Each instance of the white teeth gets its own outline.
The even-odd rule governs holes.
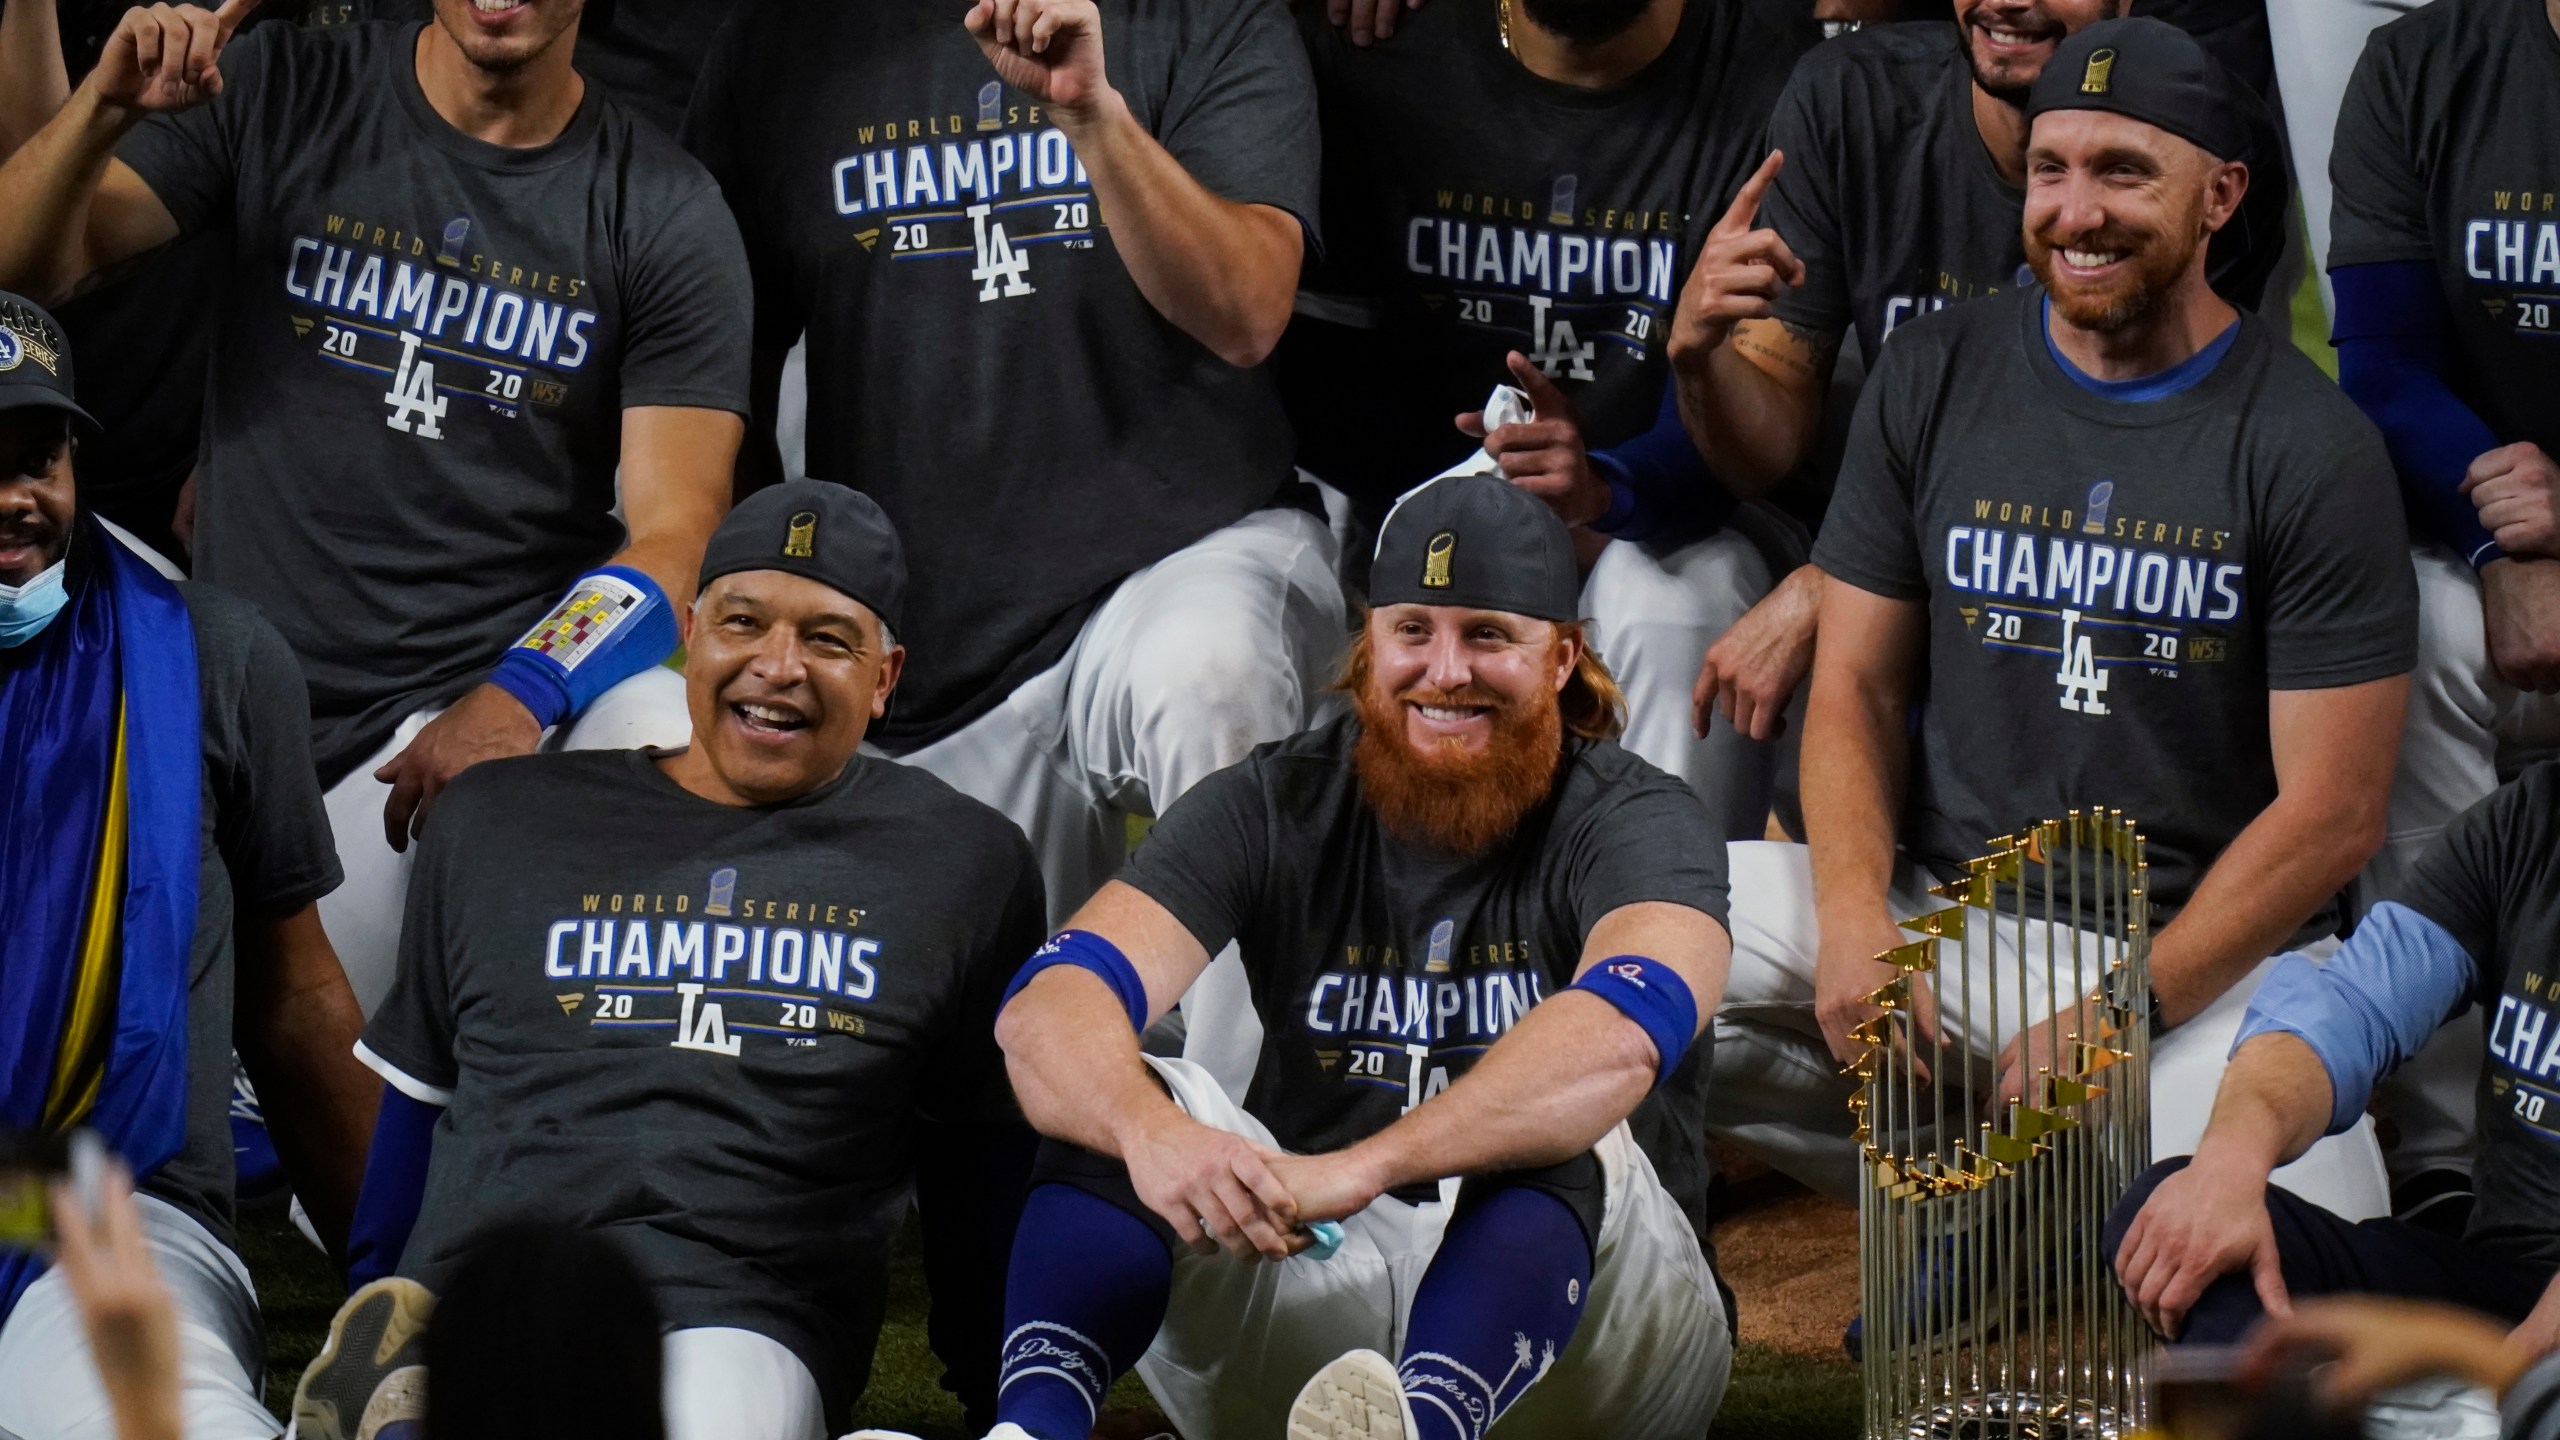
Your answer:
[[[768,724],[785,725],[799,723],[800,717],[794,713],[750,703],[742,703],[738,708],[751,718]]]
[[[1473,712],[1461,709],[1423,705],[1418,707],[1426,718],[1443,722],[1457,722],[1472,718]]]
[[[2032,42],[2033,37],[2025,32],[1992,28],[1987,31],[1998,43],[2013,45],[2024,45]]]
[[[474,7],[477,11],[485,13],[495,13],[514,8],[520,0],[473,0]]]
[[[2079,268],[2101,268],[2122,258],[2120,254],[2113,252],[2095,252],[2066,248],[2063,252],[2065,259],[2073,266]]]

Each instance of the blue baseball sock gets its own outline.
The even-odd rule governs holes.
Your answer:
[[[1018,1425],[1040,1440],[1087,1440],[1109,1385],[1141,1356],[1162,1324],[1171,1291],[1172,1261],[1164,1242],[1146,1223],[1105,1199],[1070,1185],[1051,1183],[1034,1188],[1025,1204],[1008,1272],[1005,1312],[1006,1331],[998,1382],[997,1419]]]
[[[1453,1220],[1416,1293],[1399,1373],[1417,1424],[1417,1440],[1480,1440],[1490,1425],[1540,1377],[1569,1343],[1589,1294],[1594,1250],[1574,1212],[1560,1199],[1543,1191],[1516,1186],[1496,1193]]]

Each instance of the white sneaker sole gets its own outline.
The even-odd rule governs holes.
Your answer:
[[[1290,1408],[1287,1426],[1288,1440],[1410,1440],[1415,1431],[1395,1366],[1385,1356],[1370,1350],[1352,1350],[1322,1368],[1306,1383]]]
[[[358,1440],[393,1419],[418,1417],[397,1413],[388,1396],[383,1410],[372,1409],[377,1393],[396,1372],[423,1365],[422,1341],[435,1296],[412,1280],[392,1277],[372,1282],[350,1297],[332,1320],[328,1339],[297,1385],[293,1411],[298,1440]],[[413,1376],[407,1386],[393,1388],[403,1398],[416,1388]]]

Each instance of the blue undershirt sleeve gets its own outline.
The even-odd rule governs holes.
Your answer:
[[[1736,507],[1736,501],[1714,477],[1681,422],[1674,382],[1666,378],[1661,405],[1652,428],[1620,445],[1592,452],[1589,460],[1613,492],[1610,509],[1591,527],[1616,539],[1671,545],[1685,544],[1715,533]]]
[[[2345,266],[2330,272],[2337,306],[2332,340],[2338,351],[2340,385],[2383,433],[2413,521],[2424,534],[2455,547],[2476,568],[2504,555],[2477,518],[2476,508],[2459,491],[2472,460],[2501,443],[2487,425],[2451,388],[2452,325],[2430,264],[2412,261]]]
[[[347,1285],[350,1291],[395,1273],[422,1208],[434,1130],[445,1108],[415,1098],[386,1083],[360,1191],[349,1229]]]
[[[2329,1075],[2334,1093],[2328,1134],[2342,1133],[2364,1113],[2373,1085],[2416,1052],[2446,1020],[2470,1003],[2478,980],[2479,962],[2443,927],[2413,908],[2385,901],[2369,912],[2343,947],[2324,964],[2297,953],[2284,955],[2255,993],[2231,1050],[2267,1033],[2291,1033],[2310,1045]]]

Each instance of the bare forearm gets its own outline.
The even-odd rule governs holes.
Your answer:
[[[95,267],[85,241],[92,203],[118,140],[138,121],[139,113],[105,105],[84,85],[0,168],[0,286],[54,304],[74,293]]]
[[[335,986],[313,983],[271,999],[253,1025],[245,1015],[238,1036],[242,1059],[257,1087],[272,1138],[316,1231],[334,1254],[342,1254],[370,1142],[381,1084],[352,1054],[362,1030],[362,1016],[342,977]]]
[[[1135,284],[1156,310],[1233,366],[1253,366],[1268,355],[1288,322],[1304,246],[1294,224],[1275,224],[1270,213],[1216,196],[1198,182],[1136,120],[1115,91],[1103,97],[1089,116],[1056,112],[1091,180],[1102,220]]]
[[[1719,481],[1741,498],[1755,498],[1773,492],[1802,464],[1819,424],[1819,389],[1808,384],[1789,387],[1737,352],[1746,339],[1738,334],[1692,362],[1675,368],[1675,388],[1683,426]]]
[[[2207,1128],[2197,1147],[2193,1165],[2259,1178],[2306,1152],[2324,1133],[2332,1106],[2331,1080],[2317,1054],[2300,1037],[2280,1032],[2253,1037],[2232,1059],[2221,1082]]]
[[[622,499],[630,530],[630,540],[612,561],[647,573],[679,611],[691,604],[707,541],[729,508],[745,422],[733,413],[687,407],[635,407],[624,414]]]
[[[1458,1082],[1353,1149],[1384,1189],[1460,1176],[1554,1165],[1590,1149],[1641,1102],[1655,1080],[1655,1056],[1642,1031],[1608,1003],[1588,993],[1569,990],[1538,1005]]]
[[[1891,882],[1895,859],[1895,817],[1899,812],[1908,742],[1900,696],[1818,660],[1802,753],[1802,801],[1819,912],[1847,906],[1882,907]]]
[[[2151,960],[2152,981],[2167,1023],[2181,1023],[2205,1008],[2286,942],[2307,918],[2361,870],[2378,845],[2378,827],[2361,804],[2345,815],[2335,806],[2280,797],[2242,831],[2203,876],[2187,906],[2155,938]]]
[[[1108,1155],[1124,1157],[1122,1137],[1130,1127],[1179,1115],[1178,1109],[1148,1071],[1127,1016],[1098,979],[1063,967],[1036,977],[999,1016],[997,1036],[1007,1056],[1008,1073],[1025,1118],[1044,1135]]]
[[[0,156],[6,156],[27,142],[63,105],[71,89],[62,56],[59,27],[52,0],[0,0]]]

